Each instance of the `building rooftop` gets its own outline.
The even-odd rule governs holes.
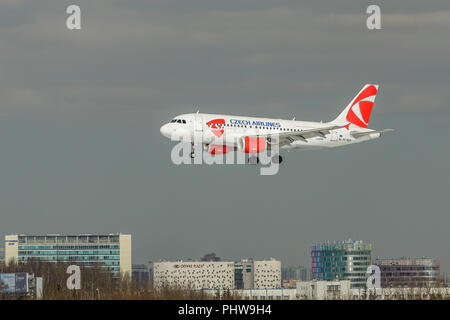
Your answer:
[[[381,265],[426,265],[439,264],[440,260],[437,258],[420,257],[420,258],[407,257],[393,258],[381,258],[377,257],[374,261],[374,264]]]

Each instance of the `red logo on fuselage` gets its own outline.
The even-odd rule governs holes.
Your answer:
[[[214,135],[220,138],[223,134],[224,133],[225,121],[224,119],[213,119],[208,122],[207,125],[210,129]]]

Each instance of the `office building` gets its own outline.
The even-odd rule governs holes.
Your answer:
[[[383,258],[385,259],[377,258],[374,262],[374,264],[380,267],[380,273],[381,287],[386,288],[405,287],[409,288],[414,287],[414,288],[427,287],[435,287],[439,284],[440,278],[440,260],[431,258],[407,258],[403,257],[394,259],[390,258]]]
[[[260,260],[246,259],[235,262],[227,261],[217,261],[215,256],[209,261],[180,261],[170,262],[164,261],[152,263],[150,267],[152,275],[149,276],[153,279],[154,288],[175,287],[183,289],[236,289],[266,289],[281,288],[281,262],[274,259],[264,260]]]
[[[236,289],[266,289],[281,288],[281,262],[272,258],[268,260],[261,260],[245,259],[235,262],[235,285]]]
[[[225,261],[182,261],[170,262],[163,261],[159,262],[154,262],[151,268],[153,271],[153,288],[160,289],[166,287],[195,290],[206,289],[234,289],[234,263]]]
[[[81,266],[98,266],[112,273],[115,278],[127,274],[131,277],[131,235],[127,234],[57,234],[29,235],[22,234],[18,235],[5,235],[5,261],[15,261],[19,263],[26,263],[32,261],[59,262]]]
[[[313,280],[323,281],[350,280],[351,288],[365,288],[367,279],[367,267],[371,265],[372,245],[361,241],[354,241],[350,239],[342,242],[325,243],[315,244],[311,246],[311,271]]]

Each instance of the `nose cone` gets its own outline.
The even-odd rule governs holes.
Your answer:
[[[164,124],[160,129],[161,134],[166,137],[169,138],[170,138],[171,134],[171,130],[169,125],[168,124]]]

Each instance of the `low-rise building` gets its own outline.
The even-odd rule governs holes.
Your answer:
[[[204,293],[208,294],[213,297],[217,297],[219,295],[220,299],[227,295],[230,296],[234,296],[241,299],[250,300],[294,300],[298,299],[297,289],[293,288],[288,289],[282,288],[275,289],[245,289],[223,290],[204,290]]]
[[[348,299],[352,297],[352,293],[350,289],[351,284],[351,280],[329,281],[321,281],[314,280],[306,282],[297,282],[297,293],[299,299],[324,300],[335,299]]]
[[[148,265],[146,264],[133,264],[132,267],[132,278],[134,282],[138,287],[142,288],[146,287],[150,287],[151,278],[150,275],[150,270]]]
[[[201,259],[209,261],[180,261],[170,262],[164,261],[152,263],[151,270],[152,270],[153,286],[156,288],[161,288],[166,286],[197,290],[199,289],[268,289],[281,288],[281,262],[274,259],[262,260],[244,259],[236,262],[228,261],[218,261],[213,256],[212,259]]]
[[[281,288],[281,261],[272,258],[267,260],[261,260],[245,259],[235,262],[235,283],[236,289],[266,289]]]
[[[421,287],[435,287],[439,285],[440,279],[440,260],[431,258],[404,258],[383,258],[385,259],[377,258],[374,262],[375,265],[379,266],[380,272],[381,288],[397,287],[405,287],[409,288],[414,287],[416,288]]]
[[[300,281],[298,280],[291,279],[287,280],[282,280],[282,288],[296,288],[297,281],[298,282]]]
[[[159,262],[154,262],[152,266],[153,274],[153,287],[159,289],[166,287],[195,290],[206,289],[234,289],[234,262],[226,261],[184,261],[168,262],[163,261]]]

